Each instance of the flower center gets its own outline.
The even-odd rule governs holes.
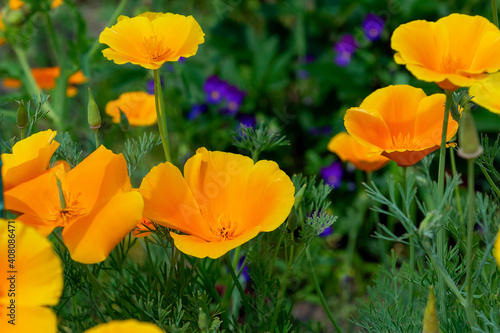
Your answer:
[[[164,45],[164,40],[162,36],[159,40],[157,35],[148,37],[150,38],[145,37],[142,44],[144,50],[147,56],[147,60],[151,62],[164,60],[171,51],[169,48]]]
[[[85,209],[81,208],[78,199],[76,198],[71,199],[71,197],[65,194],[64,194],[66,206],[62,208],[60,205],[56,206],[52,215],[51,219],[59,226],[65,227],[71,224],[73,221],[86,214]]]
[[[442,70],[442,72],[448,74],[452,73],[456,73],[458,69],[465,69],[465,67],[461,60],[460,56],[459,56],[445,55],[447,56],[443,56],[441,64]]]
[[[401,133],[399,133],[398,136],[393,136],[392,138],[393,144],[393,148],[391,149],[399,149],[414,150],[419,149],[419,146],[415,139],[409,136],[411,135],[408,132],[405,136]]]
[[[231,219],[224,214],[219,216],[217,223],[216,223],[210,227],[211,230],[214,234],[219,240],[219,241],[223,241],[230,240],[239,235],[236,232],[237,227],[237,223],[232,222]]]

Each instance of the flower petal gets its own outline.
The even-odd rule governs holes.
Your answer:
[[[134,192],[121,193],[116,195],[107,202],[103,207],[89,215],[82,217],[63,229],[62,237],[71,255],[72,259],[79,262],[88,264],[100,262],[106,259],[111,251],[137,224],[141,220],[143,212],[143,199],[139,193]]]
[[[7,322],[11,319],[3,309],[0,313],[0,332],[34,332],[55,333],[57,332],[57,318],[55,313],[50,308],[39,306],[25,306],[16,304],[16,310],[15,329],[12,331],[12,325]]]
[[[391,133],[387,125],[378,113],[373,110],[367,110],[356,108],[350,108],[346,113],[344,117],[344,124],[348,132],[359,142],[364,145],[371,147],[372,152],[379,153],[383,151],[385,146],[386,147],[392,146]]]
[[[120,321],[112,321],[107,323],[101,324],[97,326],[85,331],[84,333],[139,333],[161,333],[164,331],[152,323],[142,322],[132,319],[128,320]]]
[[[261,230],[261,226],[257,225],[251,229],[247,230],[236,238],[229,240],[214,242],[208,242],[198,237],[189,235],[180,235],[173,232],[169,233],[174,240],[175,246],[182,252],[195,257],[202,258],[208,257],[214,259],[215,259],[220,257],[229,251],[243,244],[256,236]]]
[[[106,106],[105,112],[114,118],[111,120],[115,123],[120,123],[120,109],[126,116],[131,126],[145,126],[154,124],[157,120],[155,101],[155,96],[144,92],[129,92],[121,94],[119,99],[108,102]]]

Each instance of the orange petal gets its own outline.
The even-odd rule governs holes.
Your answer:
[[[3,309],[0,313],[0,332],[32,332],[57,333],[57,318],[55,313],[50,308],[39,306],[30,306],[16,305],[16,310],[15,329],[11,330],[14,326],[7,322],[11,319]]]
[[[12,78],[5,78],[4,80],[3,78],[3,83],[4,87],[8,88],[17,89],[15,88],[20,88],[22,85],[21,80]]]
[[[120,123],[120,110],[125,113],[131,126],[145,126],[154,124],[157,120],[155,101],[155,96],[144,92],[129,92],[121,94],[119,99],[108,102],[104,111],[109,115],[113,117],[112,121],[115,123]]]
[[[207,223],[201,214],[200,209],[192,193],[177,167],[170,163],[166,162],[154,167],[144,178],[139,189],[140,194],[144,197],[144,216],[159,224],[207,239],[213,236],[209,228]]]
[[[2,177],[4,189],[6,191],[18,185],[43,173],[47,168],[53,154],[59,145],[54,139],[57,133],[51,130],[35,133],[28,138],[18,141],[13,147],[12,154],[1,154],[3,164],[2,171]]]
[[[256,226],[260,226],[260,231],[268,232],[276,229],[285,221],[288,216],[295,201],[295,189],[289,177],[279,167],[276,162],[263,160],[256,163],[249,176],[242,197],[243,206],[241,205],[238,222],[238,230],[247,230]]]
[[[186,254],[200,258],[208,257],[214,259],[221,257],[223,255],[229,251],[243,244],[256,236],[261,230],[261,226],[257,225],[251,229],[247,230],[236,238],[230,240],[209,242],[195,236],[187,235],[181,235],[171,232],[170,234],[174,241],[175,246],[182,252]]]
[[[101,324],[97,326],[85,331],[84,333],[139,333],[161,333],[164,331],[152,323],[142,322],[132,319],[128,320],[120,321],[112,321],[107,323]]]
[[[375,110],[369,110],[371,111],[355,108],[350,108],[346,113],[344,117],[344,124],[348,132],[360,143],[369,147],[372,152],[376,153],[380,153],[387,147],[391,146],[392,142],[391,137],[391,133],[386,123]]]
[[[421,150],[409,151],[411,150],[401,151],[394,151],[388,152],[386,151],[382,152],[382,155],[387,157],[396,162],[400,167],[404,167],[411,166],[418,162],[426,156],[439,148],[439,145]]]
[[[83,263],[90,264],[100,262],[106,259],[111,251],[137,224],[141,220],[143,212],[143,200],[139,193],[132,191],[133,192],[121,193],[116,195],[107,202],[104,206],[99,208],[90,214],[81,218],[64,228],[62,235],[65,243],[70,253],[73,260]]]

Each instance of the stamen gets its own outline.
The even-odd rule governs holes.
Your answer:
[[[168,56],[172,52],[169,48],[164,46],[164,41],[163,37],[158,38],[158,36],[154,35],[155,36],[145,37],[142,44],[145,53],[146,53],[148,61],[153,62],[162,60]]]

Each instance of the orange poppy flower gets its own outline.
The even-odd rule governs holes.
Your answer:
[[[163,333],[163,330],[156,325],[151,323],[136,321],[138,320],[128,319],[130,320],[118,321],[112,321],[107,323],[101,324],[97,326],[85,331],[84,333],[138,333],[136,332],[145,333]]]
[[[36,332],[57,333],[57,318],[55,312],[48,307],[58,304],[63,288],[62,264],[60,259],[52,249],[52,243],[33,229],[28,227],[17,221],[0,220],[0,274],[0,332]],[[9,257],[9,249],[15,249],[14,257]],[[12,311],[11,300],[15,300],[14,307]],[[15,284],[15,288],[11,288],[11,284]]]
[[[3,165],[2,170],[2,176],[4,192],[20,184],[36,177],[43,173],[47,170],[51,157],[60,144],[53,140],[56,135],[56,131],[48,130],[34,134],[29,137],[19,141],[12,147],[12,154],[6,153],[1,155]]]
[[[60,75],[60,67],[48,67],[46,68],[32,68],[31,71],[34,78],[36,82],[40,89],[46,89],[48,90],[56,88],[56,80]],[[82,71],[78,71],[69,77],[68,82],[68,87],[66,93],[67,97],[74,97],[78,91],[74,85],[79,85],[87,82],[87,78],[84,76]],[[8,88],[20,88],[22,85],[21,80],[12,78],[3,79],[3,85]]]
[[[168,162],[155,166],[143,180],[139,190],[143,196],[145,204],[144,216],[161,225],[178,230],[185,234],[171,233],[176,247],[184,253],[201,258],[208,257],[217,258],[253,238],[260,232],[268,232],[276,229],[285,221],[294,203],[294,187],[289,177],[273,161],[260,161],[254,164],[250,158],[240,155],[222,152],[211,152],[202,147],[184,165],[184,179],[178,168]]]
[[[17,10],[23,7],[24,5],[24,1],[18,0],[9,0],[9,5],[10,9],[15,10]],[[64,3],[63,0],[53,0],[51,4],[51,8],[53,9],[60,6]]]
[[[4,23],[2,19],[2,15],[0,12],[0,45],[2,45],[6,43],[6,38],[4,37],[5,27]]]
[[[152,230],[156,230],[156,228],[154,224],[148,219],[144,217],[141,220],[134,229],[133,232],[133,236],[137,238],[142,238],[147,236],[151,234]]]
[[[346,132],[341,132],[331,139],[328,145],[328,149],[339,156],[342,161],[352,163],[357,168],[366,172],[371,172],[379,169],[386,165],[390,160],[383,156],[371,153],[370,148],[359,143],[350,135]]]
[[[176,61],[181,57],[189,57],[197,53],[199,43],[204,43],[204,33],[194,17],[168,13],[154,13],[148,12],[132,18],[120,16],[117,23],[110,28],[106,28],[100,35],[99,42],[110,46],[102,52],[106,58],[113,61],[117,64],[124,64],[129,62],[150,69],[159,69],[165,61]]]
[[[473,97],[472,101],[476,103],[494,113],[500,114],[500,72],[489,75],[486,79],[475,82],[469,89],[469,94]]]
[[[137,224],[142,217],[143,201],[140,194],[136,191],[132,191],[124,157],[113,153],[101,146],[73,169],[66,173],[61,163],[38,177],[5,192],[5,205],[7,209],[20,213],[18,220],[39,230],[42,234],[47,235],[56,227],[64,227],[62,237],[73,259],[83,263],[95,263],[105,260],[109,253]]]
[[[112,121],[115,123],[120,123],[120,110],[125,113],[131,126],[145,126],[154,124],[157,120],[157,117],[155,105],[155,96],[147,93],[148,92],[128,92],[123,94],[116,100],[111,101],[107,103],[105,110],[107,114],[113,117]]]
[[[437,94],[426,96],[423,90],[406,85],[397,85],[378,89],[367,97],[358,108],[350,108],[344,118],[344,123],[347,130],[357,141],[369,147],[373,154],[380,154],[394,160],[400,166],[411,166],[427,155],[440,147],[441,135],[444,114],[445,94]],[[457,132],[458,124],[450,115],[448,125],[446,139],[450,140]]]
[[[459,14],[452,14],[435,22],[431,22],[420,20],[401,25],[395,30],[391,39],[391,46],[397,52],[394,57],[396,63],[406,65],[407,69],[416,77],[421,80],[431,82],[436,82],[441,88],[454,91],[459,87],[471,86],[476,80],[484,78],[486,73],[492,73],[500,70],[500,30],[485,18],[480,16],[471,16]]]

